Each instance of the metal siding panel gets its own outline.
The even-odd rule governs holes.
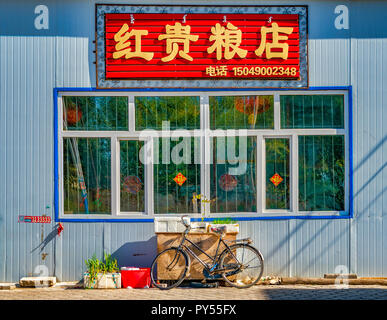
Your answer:
[[[68,245],[68,248],[60,252],[57,244],[57,257],[60,256],[56,261],[57,269],[56,275],[60,281],[72,281],[81,279],[86,268],[84,261],[96,254],[97,258],[103,259],[103,252],[112,254],[113,258],[117,258],[120,267],[126,265],[145,267],[150,267],[152,261],[156,253],[156,239],[155,239],[153,223],[64,223],[64,230],[61,237],[56,240],[63,245]]]
[[[292,254],[290,257],[289,262],[291,265],[292,272],[289,276],[304,277],[323,277],[323,273],[334,273],[335,268],[339,265],[349,266],[349,254],[348,245],[349,247],[348,221],[344,220],[296,220],[291,221],[290,236],[289,240],[292,247]]]
[[[94,66],[93,62],[95,58],[89,58],[89,38],[71,37],[58,37],[57,47],[56,68],[57,73],[56,82],[56,87],[91,87],[89,64],[90,63],[92,67]]]
[[[52,87],[54,77],[53,70],[52,47],[54,43],[53,38],[16,36],[14,37],[0,37],[2,51],[1,60],[2,69],[1,76],[1,112],[2,141],[1,182],[6,191],[1,214],[1,226],[4,231],[2,235],[3,258],[1,263],[0,280],[5,281],[17,281],[22,276],[32,274],[37,266],[45,263],[52,271],[51,246],[47,247],[44,252],[48,251],[49,257],[44,261],[40,260],[41,226],[37,224],[18,224],[18,215],[43,215],[46,205],[51,205],[52,191],[51,176],[52,163],[51,159],[52,145],[52,95],[46,88]],[[49,235],[51,226],[43,225],[44,234]]]
[[[309,86],[345,86],[350,84],[350,45],[349,47],[350,39],[309,39],[308,43],[309,61],[309,73],[310,79]]]
[[[150,267],[153,260],[157,252],[157,244],[156,237],[154,233],[154,223],[136,223],[122,224],[112,223],[111,225],[110,249],[109,253],[111,253],[114,258],[117,258],[119,267],[128,266]]]
[[[253,245],[260,250],[265,260],[264,271],[264,275],[281,276],[288,276],[289,247],[288,221],[283,221],[261,220],[259,221],[244,221],[240,222],[240,233],[237,238],[242,238],[251,237],[253,241]]]
[[[361,276],[385,276],[387,271],[386,256],[386,236],[384,231],[386,215],[385,202],[387,186],[386,182],[387,168],[386,155],[387,150],[385,144],[387,137],[387,131],[384,124],[386,120],[385,77],[387,70],[386,64],[387,54],[387,41],[385,37],[370,39],[354,39],[352,50],[353,62],[352,66],[353,74],[354,91],[357,99],[354,105],[354,121],[356,125],[354,132],[354,168],[355,188],[354,192],[355,204],[355,220],[353,224],[353,239],[356,243],[352,244],[353,250],[356,255],[353,260],[356,267],[356,273]]]

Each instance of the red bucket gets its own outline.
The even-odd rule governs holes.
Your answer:
[[[121,269],[121,275],[122,287],[125,288],[150,288],[151,284],[150,273],[150,268],[142,268],[128,267],[124,267],[122,268]]]

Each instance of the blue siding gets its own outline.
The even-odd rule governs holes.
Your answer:
[[[55,235],[55,223],[43,225],[43,236],[48,242],[41,244],[42,225],[17,223],[17,216],[49,214],[54,219],[54,172],[53,87],[95,87],[94,20],[94,1],[44,1],[50,11],[50,29],[38,31],[33,28],[35,2],[25,0],[12,3],[0,0],[0,281],[18,281],[20,277],[32,274],[38,265],[43,264],[62,281],[80,279],[84,270],[84,261],[94,253],[101,256],[104,250],[113,253],[122,264],[149,265],[156,251],[153,223],[64,223],[64,230],[60,237]],[[320,277],[325,273],[333,273],[337,265],[347,265],[360,276],[385,276],[387,272],[387,161],[387,110],[387,32],[384,15],[387,10],[387,3],[376,1],[279,1],[275,4],[309,5],[309,70],[310,86],[353,86],[353,174],[354,219],[320,220],[241,221],[241,237],[251,236],[266,258],[265,274]],[[334,8],[340,4],[347,4],[350,14],[350,30],[336,30],[334,26]],[[245,1],[246,5],[266,5],[267,1]],[[198,4],[235,4],[231,1],[202,2]],[[48,253],[43,261],[40,253]],[[117,3],[126,1],[104,1],[108,3]]]

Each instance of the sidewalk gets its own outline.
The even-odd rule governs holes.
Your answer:
[[[13,290],[0,290],[0,300],[242,300],[353,300],[387,300],[387,286],[375,285],[351,285],[346,289],[338,287],[334,285],[266,285],[264,286],[256,286],[246,289],[240,289],[227,287],[211,288],[179,288],[168,290],[160,290],[155,288],[147,289],[113,289],[109,290],[87,289],[70,289],[57,287],[45,288],[17,288]]]

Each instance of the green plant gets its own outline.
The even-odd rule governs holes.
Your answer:
[[[212,222],[212,224],[233,224],[237,223],[237,220],[230,218],[222,218],[224,219],[218,218],[220,219],[214,219]]]
[[[87,272],[89,273],[90,277],[90,282],[92,283],[95,281],[97,274],[101,272],[101,268],[103,263],[98,259],[97,259],[95,254],[94,254],[91,259],[85,260],[85,263],[87,267]]]
[[[113,259],[110,254],[104,253],[104,261],[99,260],[96,256],[97,255],[93,254],[92,258],[87,260],[85,260],[85,262],[87,269],[88,274],[89,272],[90,278],[90,283],[92,283],[96,280],[98,272],[99,273],[115,273],[119,271],[119,269],[117,263],[117,259]]]
[[[105,273],[115,273],[119,271],[117,264],[117,260],[112,258],[111,255],[112,254],[108,254],[104,253],[104,262],[102,265],[104,274]]]

